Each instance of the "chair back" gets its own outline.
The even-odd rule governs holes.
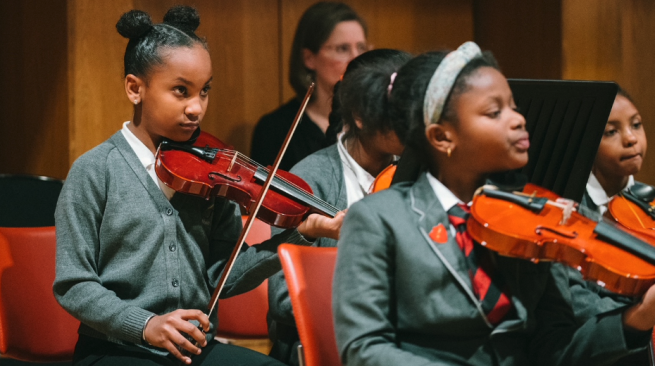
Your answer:
[[[78,338],[77,330],[80,323],[65,311],[55,300],[52,287],[55,277],[56,240],[54,227],[20,228],[8,228],[0,227],[0,354],[5,357],[34,362],[58,362],[72,360],[73,351]]]
[[[304,365],[309,366],[332,366],[341,364],[336,342],[332,314],[332,284],[338,248],[310,247],[284,244],[277,248],[289,289],[289,293],[304,354]]]
[[[63,186],[63,181],[56,179],[47,177],[26,175],[14,175],[0,174],[0,227],[31,227],[54,226],[54,213],[57,201],[61,190]]]
[[[268,310],[268,279],[251,291],[229,298],[219,300],[218,309],[219,324],[217,334],[220,338],[239,339],[255,339],[268,338],[268,333],[266,317]],[[260,220],[255,221],[245,241],[250,244],[256,244],[271,238],[271,227]],[[243,215],[242,218],[244,225],[248,217]]]

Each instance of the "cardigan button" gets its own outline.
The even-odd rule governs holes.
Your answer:
[[[173,209],[169,208],[166,210],[166,214],[169,216],[171,216],[173,213]]]
[[[173,279],[172,282],[172,286],[174,287],[178,287],[179,285],[179,281],[177,279]]]
[[[173,243],[169,245],[169,249],[172,253],[173,252],[176,250],[176,245]]]

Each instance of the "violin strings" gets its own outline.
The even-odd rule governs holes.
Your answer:
[[[325,207],[336,212],[341,211],[336,207],[323,200],[320,199],[294,183],[289,181],[283,177],[275,175],[274,179],[288,188],[290,188],[298,192],[298,196],[299,195],[310,201],[315,203],[315,205]],[[237,151],[232,151],[237,157],[237,161],[244,162],[262,169],[268,174],[270,173],[269,169],[265,167],[248,157],[241,153]]]
[[[637,220],[642,227],[642,229],[646,229],[646,225],[644,225],[644,224],[637,213],[635,211],[631,204],[628,201],[623,194],[620,194],[620,198],[621,197],[628,203],[627,205],[630,209]]]

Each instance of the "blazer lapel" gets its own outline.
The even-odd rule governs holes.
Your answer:
[[[410,205],[418,217],[418,224],[421,235],[425,241],[435,253],[437,257],[453,276],[460,286],[470,299],[473,304],[482,312],[480,303],[472,290],[472,285],[471,280],[464,256],[456,241],[455,237],[451,233],[449,229],[450,225],[447,214],[435,194],[425,174],[422,174],[414,185],[410,191]],[[430,233],[435,226],[443,225],[446,229],[448,233],[448,239],[446,243],[437,243],[430,238]]]
[[[425,174],[422,174],[410,191],[411,207],[418,217],[418,224],[421,235],[439,259],[453,276],[472,303],[478,310],[484,320],[490,328],[494,328],[492,333],[500,333],[515,330],[524,326],[527,321],[527,310],[519,298],[512,294],[512,303],[516,312],[516,317],[508,317],[495,327],[489,323],[478,299],[473,292],[471,278],[462,252],[454,236],[448,231],[448,242],[443,244],[437,243],[431,239],[429,234],[434,227],[440,224],[449,229],[450,225],[447,214],[434,192]],[[502,272],[509,287],[518,291],[523,291],[519,282],[520,262],[515,259],[500,256],[494,253],[498,267]]]

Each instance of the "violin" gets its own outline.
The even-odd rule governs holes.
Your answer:
[[[471,209],[471,215],[467,223],[468,230],[472,237],[483,246],[502,255],[530,260],[534,262],[545,261],[557,261],[578,269],[586,279],[595,281],[602,286],[616,293],[628,296],[643,295],[655,282],[655,247],[638,237],[620,229],[613,223],[601,220],[597,222],[578,213],[574,201],[558,198],[556,194],[529,184],[524,191],[533,194],[517,194],[502,191],[485,186],[476,193]]]
[[[392,182],[394,176],[397,169],[397,164],[391,164],[383,169],[376,177],[371,187],[370,193],[375,193],[382,190],[389,188]]]
[[[258,197],[269,174],[269,169],[260,165],[208,133],[202,132],[193,144],[180,143],[166,140],[161,144],[157,156],[155,170],[160,180],[175,191],[208,198],[216,196],[224,197],[237,203],[249,214],[253,205]],[[310,213],[318,213],[333,218],[340,210],[332,205],[314,196],[310,186],[299,177],[288,172],[279,170],[271,182],[271,189],[265,197],[256,217],[267,224],[283,228],[297,227]]]
[[[618,224],[628,229],[649,237],[655,240],[655,188],[646,184],[635,182],[636,183],[625,191],[621,192],[608,203],[608,213]]]

